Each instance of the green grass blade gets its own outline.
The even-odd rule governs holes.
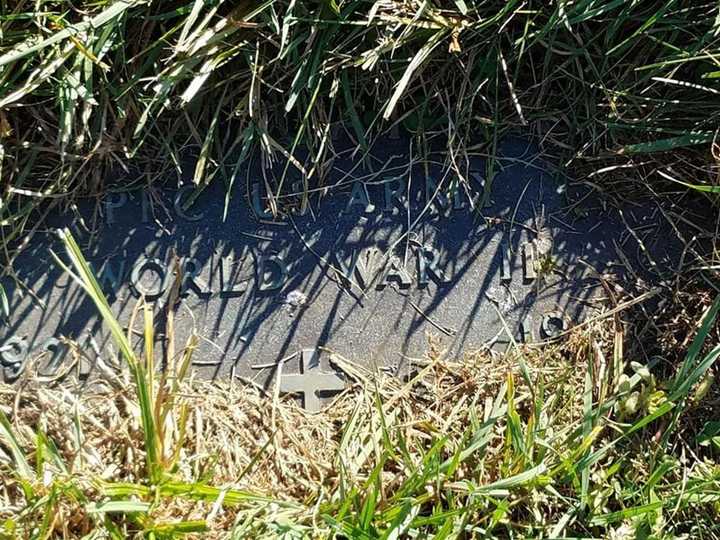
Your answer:
[[[18,473],[22,479],[34,479],[33,471],[26,458],[13,432],[12,426],[4,413],[0,409],[0,442],[2,442],[10,449]]]
[[[534,481],[547,472],[547,466],[543,463],[523,472],[507,478],[501,479],[486,485],[475,488],[470,492],[478,494],[484,494],[518,488]]]
[[[151,398],[151,390],[148,384],[148,380],[141,363],[137,361],[125,334],[116,318],[115,318],[99,284],[93,274],[79,247],[69,231],[65,229],[58,232],[65,246],[67,254],[78,274],[73,273],[62,261],[58,256],[53,253],[56,262],[81,286],[94,302],[100,313],[104,322],[108,326],[117,345],[130,368],[136,386],[138,401],[140,407],[148,469],[154,483],[158,480],[161,473],[156,429]]]
[[[654,502],[648,504],[642,505],[603,515],[593,517],[590,524],[597,525],[607,525],[639,516],[655,511],[663,507],[663,502]]]
[[[390,119],[396,106],[416,72],[428,58],[432,52],[442,41],[448,32],[445,28],[434,33],[430,39],[418,51],[410,62],[397,85],[389,101],[384,110],[383,117],[386,120]]]
[[[14,47],[9,51],[0,57],[0,67],[19,60],[35,53],[45,48],[69,38],[80,34],[91,28],[98,28],[115,19],[131,8],[147,4],[149,0],[117,0],[106,9],[92,18],[59,31],[44,39],[37,43],[32,43],[35,41],[34,36]]]
[[[166,522],[156,523],[150,528],[146,530],[147,535],[153,533],[165,538],[175,538],[175,536],[196,533],[200,533],[208,531],[208,523],[204,520],[190,520],[188,521]]]
[[[99,503],[91,503],[86,508],[87,512],[91,514],[119,514],[142,513],[148,513],[151,507],[150,503],[138,501],[125,500],[123,501],[110,501]]]
[[[694,370],[696,362],[702,347],[706,340],[712,328],[720,310],[720,294],[715,300],[704,316],[697,334],[688,350],[686,357],[678,372],[671,389],[669,393],[672,395],[677,394],[679,389],[682,388],[689,390],[688,384],[690,372]],[[696,379],[689,386],[695,383]]]
[[[691,133],[681,136],[662,139],[650,142],[625,145],[620,149],[619,153],[627,155],[650,153],[664,152],[702,144],[706,144],[712,141],[715,136],[713,132],[700,132],[696,133]]]

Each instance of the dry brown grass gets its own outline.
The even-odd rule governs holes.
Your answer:
[[[406,382],[382,373],[371,373],[334,355],[334,364],[344,370],[355,382],[318,415],[305,412],[291,397],[273,398],[273,389],[264,392],[251,385],[224,381],[210,382],[193,379],[184,382],[175,399],[191,408],[176,475],[188,482],[204,481],[219,486],[230,486],[310,507],[337,491],[342,483],[363,483],[374,465],[375,450],[381,446],[377,400],[382,402],[387,415],[384,421],[403,433],[409,453],[418,460],[439,434],[461,441],[477,404],[482,410],[512,374],[522,389],[522,376],[516,354],[501,357],[482,352],[468,354],[459,362],[446,361],[438,350],[430,351],[430,359],[417,361],[414,377]],[[0,386],[0,410],[13,419],[15,432],[28,454],[32,455],[36,431],[40,428],[54,441],[72,473],[81,476],[91,495],[98,479],[110,482],[142,482],[146,475],[140,413],[130,385],[120,390],[98,378],[74,387],[59,383],[51,387],[33,382],[29,374],[18,386]],[[523,351],[530,373],[554,386],[582,387],[584,372],[582,352],[595,331],[571,336],[564,344]],[[213,506],[206,503],[189,504],[179,497],[163,505],[159,515],[170,517],[206,516]],[[8,469],[3,467],[4,490],[2,507],[13,508],[23,499]],[[383,475],[383,490],[391,494],[406,478],[407,470],[389,468]],[[582,402],[575,398],[567,403],[562,412],[568,422],[582,414]],[[497,480],[501,471],[495,470],[492,462],[503,458],[497,455],[486,460],[485,482]],[[358,431],[347,445],[342,440],[343,433],[355,416]],[[221,530],[236,517],[232,510],[217,521]],[[169,425],[168,436],[176,439],[181,436]]]

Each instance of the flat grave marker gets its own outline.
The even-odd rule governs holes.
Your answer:
[[[193,333],[201,337],[194,364],[207,377],[243,376],[269,386],[277,371],[277,360],[297,352],[296,361],[283,366],[282,391],[301,393],[308,408],[319,408],[318,390],[339,390],[343,382],[332,372],[316,370],[308,363],[320,349],[332,350],[357,363],[398,373],[426,352],[430,336],[448,357],[479,349],[501,350],[512,341],[527,342],[553,338],[587,317],[602,300],[601,273],[621,279],[655,278],[673,262],[674,246],[649,208],[605,209],[589,191],[551,173],[533,146],[514,138],[500,146],[491,182],[487,182],[488,158],[475,156],[460,178],[439,161],[408,166],[407,140],[390,140],[367,161],[374,166],[361,168],[352,158],[339,159],[323,185],[313,185],[304,199],[300,182],[283,191],[282,201],[268,196],[267,185],[276,191],[281,175],[271,177],[250,165],[229,190],[220,180],[199,192],[193,184],[120,191],[80,203],[73,212],[53,212],[2,278],[10,303],[10,316],[0,328],[0,364],[5,381],[17,380],[35,357],[44,352],[37,373],[49,377],[57,374],[70,338],[91,355],[111,358],[117,353],[89,297],[58,268],[49,251],[64,253],[55,229],[69,227],[92,266],[119,322],[126,325],[141,296],[153,304],[156,315],[162,317],[178,277],[180,299],[175,308],[175,344],[180,348]],[[274,203],[282,211],[275,217],[269,209]]]

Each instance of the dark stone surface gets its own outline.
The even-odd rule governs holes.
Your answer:
[[[4,277],[11,315],[0,330],[0,356],[6,381],[15,378],[29,359],[44,349],[62,352],[65,346],[52,338],[67,337],[77,341],[89,356],[116,354],[89,298],[59,270],[49,251],[65,253],[52,229],[69,225],[96,272],[121,323],[127,324],[142,289],[162,312],[173,280],[172,254],[176,252],[185,275],[175,323],[178,350],[194,331],[202,337],[194,359],[206,376],[226,376],[232,371],[267,385],[276,370],[256,367],[296,354],[284,369],[285,374],[302,371],[299,350],[327,347],[356,362],[401,371],[411,358],[423,356],[431,334],[449,356],[489,346],[500,349],[508,344],[508,329],[518,341],[545,339],[590,315],[603,291],[595,271],[612,275],[618,280],[655,279],[673,260],[671,244],[649,207],[629,207],[622,216],[550,173],[532,147],[519,140],[508,140],[500,147],[487,202],[482,201],[487,162],[479,157],[469,166],[468,183],[450,201],[426,179],[447,187],[455,178],[438,163],[414,166],[408,176],[405,140],[389,141],[367,161],[379,175],[349,159],[335,161],[333,175],[311,193],[305,214],[291,213],[274,220],[251,211],[252,189],[265,194],[262,171],[255,167],[239,175],[228,199],[220,179],[191,201],[195,187],[111,194],[102,201],[87,200],[74,213],[52,214],[14,263],[15,279]],[[402,193],[409,205],[392,196],[399,176],[405,181]],[[39,369],[47,375],[56,371],[48,354]],[[653,264],[636,241],[641,238]],[[475,211],[470,208],[469,197],[476,198]],[[529,261],[535,251],[536,267]],[[356,270],[349,270],[356,255]]]

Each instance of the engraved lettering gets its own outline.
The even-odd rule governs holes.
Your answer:
[[[306,215],[308,211],[308,206],[307,201],[303,194],[305,187],[302,182],[296,182],[292,184],[292,189],[294,193],[301,193],[298,196],[299,200],[299,204],[292,210],[293,214],[300,216]]]
[[[512,271],[509,246],[505,242],[500,246],[502,259],[501,272],[500,279],[502,283],[507,283],[511,281],[512,277]]]
[[[81,379],[87,379],[95,365],[98,359],[102,355],[100,346],[92,334],[88,334],[84,342],[83,347],[86,351],[91,349],[95,356],[88,354],[81,357],[77,367],[78,377]]]
[[[115,292],[120,288],[125,278],[125,268],[126,262],[125,260],[121,260],[117,269],[113,263],[108,259],[102,263],[99,270],[95,271],[94,266],[91,262],[90,265],[91,269],[93,269],[93,273],[97,276],[97,280],[103,290],[106,294]]]
[[[184,258],[182,264],[183,272],[181,288],[181,291],[184,295],[189,289],[193,289],[199,296],[209,296],[212,292],[210,286],[203,280],[199,277],[203,266],[194,258]]]
[[[196,188],[192,185],[184,185],[176,193],[174,199],[174,208],[177,215],[182,218],[189,221],[200,221],[204,216],[204,212],[199,212],[195,214],[189,214],[186,212],[185,205],[186,203],[182,201],[187,193],[194,193]]]
[[[152,205],[151,206],[150,195],[144,190],[140,190],[140,194],[142,217],[142,223],[147,223],[151,221]]]
[[[42,367],[41,365],[38,371],[41,376],[50,377],[55,375],[68,349],[67,346],[55,337],[51,337],[46,339],[41,346],[41,351],[49,357]]]
[[[364,213],[372,213],[375,209],[375,205],[371,204],[365,186],[362,182],[354,182],[353,185],[350,198],[346,206],[346,212],[351,212],[354,206],[359,205],[363,208]]]
[[[536,263],[535,248],[533,243],[529,242],[522,245],[523,263],[523,277],[525,281],[531,281],[537,278],[536,269]]]
[[[353,281],[353,277],[357,278],[357,284],[363,289],[369,284],[371,276],[368,276],[365,266],[360,261],[360,250],[354,250],[351,254],[349,264],[346,262],[346,258],[341,251],[335,251],[335,257],[336,261],[343,275],[346,285],[351,286]]]
[[[258,290],[264,292],[278,290],[283,286],[287,278],[288,273],[286,264],[283,258],[279,255],[263,255],[260,259],[258,274]],[[275,272],[270,268],[274,266]]]
[[[568,329],[567,323],[562,313],[558,311],[546,313],[542,316],[541,325],[541,330],[544,338],[551,339],[559,336]]]
[[[465,204],[465,200],[462,194],[463,191],[461,186],[461,182],[459,177],[454,177],[451,187],[451,190],[453,202],[453,209],[458,210],[462,209],[466,206]]]
[[[526,315],[519,321],[512,334],[512,338],[508,336],[507,331],[503,332],[503,336],[498,339],[491,346],[494,350],[507,351],[515,344],[529,344],[534,341],[534,337],[532,329],[532,318],[530,315]]]
[[[483,199],[486,184],[485,180],[483,176],[480,172],[471,172],[470,177],[476,181],[480,185],[481,191],[475,194],[473,198],[473,207],[477,207],[478,203]],[[489,196],[484,200],[483,208],[489,208],[492,206],[492,202]]]
[[[446,283],[450,281],[439,267],[438,262],[439,257],[435,249],[428,246],[424,246],[418,249],[418,283],[420,287],[425,287],[429,283],[428,274],[430,274],[435,282],[439,284]]]
[[[135,264],[132,269],[130,279],[132,287],[138,296],[143,296],[147,299],[151,300],[159,298],[171,284],[171,275],[162,261],[156,258],[141,258]],[[147,274],[154,274],[155,278],[152,284],[148,286],[144,278]]]
[[[384,189],[384,199],[385,203],[384,208],[385,212],[390,212],[394,215],[399,212],[398,206],[402,207],[406,207],[407,201],[405,194],[407,187],[405,181],[399,178],[386,180],[383,185]]]
[[[27,342],[24,337],[14,336],[7,339],[0,349],[0,359],[3,365],[8,366],[24,363],[28,356],[29,352],[29,347]]]
[[[260,193],[260,187],[258,183],[253,183],[251,190],[251,202],[252,208],[255,214],[258,219],[272,219],[272,213],[267,209],[263,203]]]
[[[19,363],[13,364],[5,368],[4,371],[5,376],[4,377],[6,383],[12,383],[16,381],[22,374],[25,370],[27,363],[25,362],[21,362]]]
[[[519,342],[526,344],[532,343],[534,340],[532,329],[532,324],[531,317],[529,316],[520,321],[518,325],[518,334],[517,338]]]
[[[107,197],[105,199],[105,215],[107,225],[116,223],[117,219],[114,210],[122,207],[127,203],[128,197],[126,193],[123,192],[119,193],[112,193]]]
[[[397,257],[392,257],[386,265],[382,280],[378,283],[377,288],[382,289],[388,285],[392,281],[396,281],[400,288],[405,289],[409,288],[412,282],[411,278],[408,274],[401,262]]]
[[[440,211],[445,216],[449,215],[451,205],[446,194],[442,192],[442,189],[438,189],[438,185],[432,177],[428,176],[425,180],[425,203],[430,205],[429,211],[434,214]]]
[[[223,258],[220,268],[221,276],[220,275],[221,287],[220,293],[226,296],[231,297],[239,296],[247,290],[247,280],[238,280],[234,278],[231,261],[227,258]]]

